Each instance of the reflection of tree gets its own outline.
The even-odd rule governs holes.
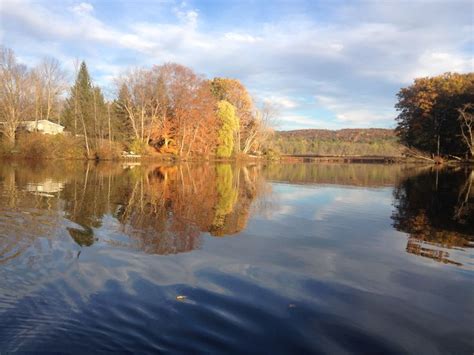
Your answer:
[[[75,228],[67,228],[68,231],[71,237],[78,245],[83,246],[90,246],[94,243],[94,239],[93,230],[90,228],[86,228],[83,230]]]
[[[123,232],[131,237],[129,244],[148,253],[166,254],[190,251],[199,246],[199,230],[195,224],[189,222],[176,211],[179,204],[175,204],[174,197],[179,198],[174,192],[181,187],[176,177],[179,176],[177,167],[157,167],[150,172],[134,176],[124,188],[124,194],[116,215],[123,226]],[[183,211],[182,207],[179,211]]]
[[[190,251],[200,246],[202,231],[221,236],[237,233],[246,227],[252,205],[263,185],[260,168],[256,166],[241,166],[200,164],[192,166],[188,164],[164,166],[150,165],[124,169],[117,165],[76,163],[69,166],[56,167],[49,165],[32,167],[20,164],[16,166],[6,164],[0,167],[0,261],[9,258],[14,258],[30,248],[39,237],[52,238],[56,235],[71,237],[70,241],[82,247],[92,246],[98,240],[115,245],[136,248],[151,254],[170,254]],[[42,186],[44,181],[58,183],[58,191],[49,190],[48,194],[38,194],[30,186]],[[36,213],[27,214],[30,209]],[[23,223],[19,224],[20,216]]]
[[[232,213],[238,196],[237,187],[234,182],[234,174],[230,164],[222,164],[217,166],[216,167],[216,181],[217,201],[215,205],[215,215],[210,230],[211,234],[216,235],[221,235],[222,232],[225,225],[226,216]]]
[[[60,174],[56,175],[56,170],[52,169],[49,176],[39,173],[32,179],[33,172],[41,172],[45,167],[32,162],[27,170],[16,164],[0,164],[0,264],[5,263],[22,255],[31,248],[38,249],[44,248],[45,244],[37,243],[39,237],[47,238],[52,235],[61,221],[57,213],[60,208],[60,191],[44,195],[27,192],[28,183],[32,183],[39,187],[44,180],[61,182]]]
[[[474,193],[472,186],[474,182],[474,171],[471,171],[470,175],[460,190],[458,199],[458,203],[455,209],[454,219],[464,224],[468,222],[468,219],[474,215],[474,204],[470,202],[470,199]]]
[[[181,166],[157,167],[126,185],[123,202],[118,209],[117,217],[123,226],[123,232],[132,237],[131,243],[146,252],[164,254],[191,251],[201,244],[200,236],[202,231],[221,236],[236,233],[245,228],[252,202],[257,195],[259,172],[255,169],[243,167],[233,167],[229,164],[213,166],[206,165],[192,166],[186,164]],[[243,181],[238,177],[244,175]],[[253,171],[253,176],[249,171]]]
[[[473,176],[472,172],[459,169],[452,169],[441,171],[433,170],[403,180],[394,191],[395,203],[396,210],[392,217],[396,229],[410,234],[407,246],[407,252],[434,259],[441,262],[462,265],[459,261],[453,259],[449,252],[441,250],[438,248],[455,249],[473,247],[474,233],[474,215],[468,211],[473,210],[474,202],[471,188]]]
[[[309,184],[334,184],[349,185],[369,187],[392,186],[409,173],[411,169],[403,165],[395,164],[390,165],[374,164],[317,164],[297,163],[269,164],[265,169],[265,177],[271,180],[284,181],[288,181],[292,183]]]

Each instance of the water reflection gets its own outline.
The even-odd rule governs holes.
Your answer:
[[[4,262],[21,254],[32,245],[37,237],[50,237],[63,227],[74,242],[81,247],[91,246],[100,241],[110,245],[139,249],[149,254],[171,254],[191,251],[200,247],[202,233],[206,232],[213,236],[229,236],[244,231],[252,211],[264,210],[267,216],[284,208],[276,203],[268,205],[271,187],[267,181],[290,182],[294,184],[332,184],[371,187],[394,186],[394,211],[392,217],[396,229],[409,235],[406,250],[409,253],[460,266],[466,263],[453,256],[451,251],[473,247],[472,238],[474,233],[473,172],[466,168],[437,169],[398,165],[334,165],[296,164],[244,165],[219,164],[179,165],[145,165],[91,164],[61,162],[34,164],[3,164],[0,169],[1,194],[0,211],[0,228],[1,242],[0,261]],[[100,230],[108,216],[114,221]],[[63,223],[63,217],[72,224]],[[101,238],[95,234],[101,230]]]
[[[455,258],[451,255],[454,250],[474,248],[474,191],[472,187],[474,180],[474,172],[466,168],[448,168],[444,169],[428,168],[416,175],[402,180],[396,187],[394,191],[395,203],[395,210],[393,215],[394,225],[396,229],[409,234],[406,250],[409,253],[429,258],[441,262],[461,266],[466,263],[472,265],[472,261],[460,259],[459,255]]]
[[[438,169],[398,165],[232,164],[130,165],[56,162],[39,164],[0,164],[0,313],[3,321],[0,331],[0,349],[14,352],[68,351],[163,352],[355,353],[468,353],[474,347],[472,330],[474,286],[472,282],[473,172],[463,168]],[[186,296],[184,301],[176,301],[177,294]]]
[[[103,235],[101,241],[117,246],[137,248],[147,253],[158,254],[167,254],[187,252],[200,247],[202,232],[207,232],[214,236],[225,236],[238,233],[245,228],[255,198],[267,190],[260,171],[261,167],[256,165],[242,166],[233,166],[229,164],[164,166],[155,165],[137,166],[127,166],[60,163],[59,166],[52,164],[27,166],[19,164],[4,164],[0,170],[2,200],[0,206],[3,218],[0,228],[8,240],[12,238],[11,228],[16,229],[21,215],[21,230],[13,240],[53,234],[44,231],[32,220],[24,221],[25,216],[32,209],[32,214],[59,220],[62,215],[74,225],[66,227],[68,234],[79,246],[91,246],[100,240],[97,235],[107,217],[112,217],[117,224]],[[24,248],[17,248],[18,255]]]

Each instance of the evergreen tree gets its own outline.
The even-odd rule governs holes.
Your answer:
[[[70,90],[70,95],[66,102],[63,119],[66,129],[76,135],[83,135],[88,156],[92,147],[97,147],[100,142],[99,140],[108,137],[108,112],[104,97],[99,87],[94,87],[85,62],[82,62],[74,84]]]
[[[131,142],[133,139],[133,129],[132,129],[125,103],[129,95],[128,89],[126,85],[121,85],[118,95],[118,98],[113,101],[112,124],[114,128],[114,132],[113,135],[115,139],[127,142]]]
[[[86,66],[85,62],[82,62],[74,84],[71,88],[69,97],[66,101],[65,109],[63,115],[63,121],[67,130],[75,134],[84,134],[84,128],[81,122],[90,122],[92,117],[91,109],[93,106],[93,95],[91,79]]]

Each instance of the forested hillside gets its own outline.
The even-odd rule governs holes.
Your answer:
[[[276,132],[274,139],[274,148],[283,154],[306,154],[329,155],[373,155],[396,156],[401,154],[402,148],[394,130],[374,128],[375,129],[344,129],[338,130],[310,129]]]

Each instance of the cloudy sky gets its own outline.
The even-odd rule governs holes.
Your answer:
[[[111,97],[114,93],[113,78],[129,67],[175,62],[183,64],[208,77],[220,76],[236,78],[244,83],[258,102],[271,102],[280,109],[280,129],[364,127],[393,127],[395,96],[400,87],[410,84],[414,77],[439,74],[447,71],[474,72],[474,2],[457,0],[423,1],[396,0],[363,1],[311,0],[307,1],[231,0],[192,1],[156,0],[73,1],[69,0],[29,1],[0,0],[0,43],[13,49],[21,62],[34,66],[43,56],[55,56],[72,75],[75,58],[86,60],[94,80]]]

